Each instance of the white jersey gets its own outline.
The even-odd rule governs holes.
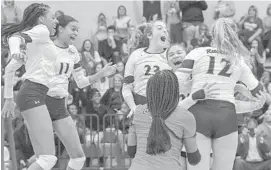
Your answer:
[[[252,90],[258,86],[259,82],[254,76],[249,68],[245,63],[243,59],[242,59],[233,65],[227,60],[227,56],[218,52],[216,48],[208,47],[204,47],[202,48],[198,48],[192,51],[188,54],[183,62],[181,70],[185,71],[188,73],[192,74],[192,88],[191,93],[192,93],[202,88],[205,83],[210,83],[215,82],[216,84],[215,86],[220,89],[219,92],[220,95],[213,99],[220,100],[225,100],[233,103],[235,102],[234,95],[234,89],[237,82],[240,81],[244,83],[248,88],[250,90]]]
[[[147,81],[148,81],[150,77],[160,70],[164,70],[166,69],[171,70],[171,68],[168,64],[166,57],[166,50],[162,53],[157,54],[153,54],[146,52],[146,48],[142,48],[135,50],[131,55],[128,60],[125,67],[124,80],[124,86],[128,84],[133,84],[133,92],[142,96],[146,96]]]
[[[69,77],[70,79],[72,73],[74,70],[74,65],[78,63],[80,61],[80,57],[78,52],[76,48],[73,46],[71,45],[67,48],[63,48],[57,47],[57,53],[56,70],[58,70],[58,74],[52,79],[49,90],[47,94],[48,95],[52,97],[58,97],[63,98],[68,96],[68,91]]]
[[[27,43],[26,47],[26,51],[27,61],[25,65],[26,72],[23,76],[24,79],[28,79],[28,80],[48,86],[50,82],[52,77],[56,74],[55,66],[56,58],[56,47],[50,38],[50,33],[48,29],[45,25],[38,25],[29,30],[22,33],[27,35],[31,38],[32,42],[31,43]]]
[[[37,25],[31,29],[22,33],[18,33],[21,38],[22,36],[26,43],[26,51],[27,60],[25,66],[26,71],[24,75],[23,74],[23,79],[27,79],[34,82],[44,85],[48,87],[54,75],[56,75],[55,64],[57,56],[56,55],[56,47],[50,38],[50,33],[48,29],[45,25]],[[5,79],[4,98],[13,98],[13,86],[14,72],[23,65],[16,60],[12,59],[5,69]]]

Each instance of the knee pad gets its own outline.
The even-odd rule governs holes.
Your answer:
[[[53,155],[39,155],[36,161],[39,166],[44,170],[51,170],[53,168],[57,161],[57,157]]]
[[[85,161],[86,158],[85,157],[82,157],[78,158],[70,159],[68,165],[69,167],[75,170],[81,170],[83,168]]]

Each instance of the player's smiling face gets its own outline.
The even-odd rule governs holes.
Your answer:
[[[70,45],[74,43],[75,40],[78,35],[79,27],[79,25],[77,21],[73,21],[69,23],[68,23],[66,27],[64,29],[62,33],[63,33],[63,39],[65,42],[65,43]]]
[[[155,42],[156,43],[160,46],[164,48],[167,48],[169,44],[169,36],[167,28],[164,22],[160,21],[155,21],[157,22],[154,22],[152,29],[152,34],[151,41]]]
[[[56,28],[58,21],[55,16],[51,11],[49,8],[45,15],[40,17],[41,21],[42,24],[46,25],[49,31],[50,31],[50,35],[54,35],[56,31]]]
[[[167,57],[169,65],[174,69],[176,69],[180,67],[187,53],[186,52],[184,48],[180,45],[173,45],[172,47],[168,49]]]

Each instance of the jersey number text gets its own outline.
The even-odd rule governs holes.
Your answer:
[[[69,63],[60,63],[60,69],[59,74],[67,74],[69,69],[69,65],[70,67]]]
[[[231,67],[230,62],[224,59],[223,60],[222,58],[221,63],[226,63],[225,67],[217,74],[221,76],[230,77],[231,75],[231,73],[226,73],[229,71],[230,67]],[[208,74],[214,74],[215,61],[215,57],[211,56],[208,57],[210,57],[209,66],[207,73]]]
[[[146,70],[145,75],[149,75],[148,76],[153,74],[150,74],[150,70],[151,72],[152,68],[154,73],[160,70],[159,66],[156,66],[156,65],[152,67],[150,65],[146,65],[143,67],[147,69]]]

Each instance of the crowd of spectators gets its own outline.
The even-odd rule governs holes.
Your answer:
[[[134,25],[129,13],[123,5],[120,5],[114,18],[113,23],[108,23],[107,18],[111,16],[100,13],[97,19],[97,32],[91,37],[86,37],[79,50],[81,57],[81,63],[86,75],[92,75],[101,70],[104,65],[111,62],[117,65],[117,73],[113,76],[104,78],[85,88],[79,89],[72,77],[70,78],[69,91],[70,95],[67,99],[67,109],[77,126],[80,137],[82,143],[95,144],[102,143],[103,136],[102,132],[111,129],[118,134],[117,140],[124,146],[125,140],[125,135],[129,126],[129,120],[125,117],[129,112],[129,108],[125,103],[121,92],[122,88],[125,64],[129,56],[131,45],[128,40],[132,38],[135,33],[140,26]],[[260,167],[264,167],[271,159],[271,83],[270,84],[271,73],[271,4],[266,8],[266,18],[259,18],[257,6],[251,5],[246,15],[239,19],[235,18],[236,22],[239,26],[239,36],[245,45],[251,52],[250,62],[250,66],[255,76],[264,86],[267,98],[267,102],[262,109],[252,113],[241,114],[238,118],[240,130],[240,140],[237,155],[235,169],[238,170],[252,168],[257,165],[250,163],[256,160]],[[184,44],[188,52],[193,49],[199,47],[210,46],[212,38],[210,35],[210,26],[204,23],[203,10],[208,10],[208,4],[204,1],[167,1],[162,3],[159,1],[144,1],[143,6],[143,13],[141,25],[157,20],[163,20],[168,26],[172,43]],[[18,112],[16,119],[13,120],[15,145],[19,168],[24,168],[35,159],[34,153],[31,145],[29,137],[21,116]],[[1,20],[2,24],[20,22],[22,14],[21,10],[14,1],[5,1],[1,8],[2,16]],[[2,83],[4,87],[4,69],[10,58],[7,49],[1,49]],[[23,66],[16,73],[16,79],[14,85],[14,91],[18,91],[23,80],[21,77],[25,71]],[[118,121],[112,122],[109,118],[104,120],[103,117],[109,114],[119,114]],[[236,98],[247,100],[244,96],[236,93]],[[256,139],[257,145],[250,147],[253,139]],[[229,11],[229,17],[234,17],[234,11]],[[63,11],[57,11],[55,15],[63,15]],[[61,145],[62,149],[60,154],[64,153],[63,145]],[[91,114],[97,117],[91,117],[85,116]],[[98,133],[101,139],[96,139]],[[224,2],[219,0],[218,5]],[[219,15],[216,9],[215,16]],[[103,164],[101,158],[99,163]],[[124,151],[126,147],[121,147]],[[103,157],[101,153],[98,157]]]

